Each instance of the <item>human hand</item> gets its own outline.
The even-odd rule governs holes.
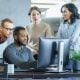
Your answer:
[[[33,49],[31,49],[31,50],[33,54],[33,55],[38,54],[37,50]]]

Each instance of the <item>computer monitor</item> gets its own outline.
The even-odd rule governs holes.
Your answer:
[[[54,64],[54,61],[56,57],[55,57],[57,53],[59,59],[59,55],[60,56],[62,55],[58,53],[60,53],[60,45],[59,47],[60,43],[60,42],[64,42],[64,48],[63,52],[64,50],[63,55],[63,66],[66,66],[68,64],[69,56],[69,39],[65,39],[55,38],[40,38],[39,41],[39,51],[38,58],[38,62],[37,66],[41,68],[43,68],[47,67],[52,64]],[[59,63],[59,62],[58,61],[58,63]]]

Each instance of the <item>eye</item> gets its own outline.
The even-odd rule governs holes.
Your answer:
[[[38,12],[37,15],[40,15]]]

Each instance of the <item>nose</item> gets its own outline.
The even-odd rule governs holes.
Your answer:
[[[34,16],[36,20],[37,17],[37,14]]]
[[[26,35],[24,38],[25,41],[28,41],[28,39]]]
[[[13,32],[12,28],[10,31],[9,29],[9,34],[12,34],[12,30]]]

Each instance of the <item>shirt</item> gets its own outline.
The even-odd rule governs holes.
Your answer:
[[[31,41],[33,45],[35,44],[35,46],[33,46],[30,47],[36,50],[38,50],[39,44],[39,38],[42,37],[51,37],[51,30],[49,24],[42,22],[38,23],[40,24],[32,24],[26,27],[27,30],[29,34],[30,38],[30,43]]]
[[[6,38],[2,35],[2,31],[0,29],[0,44],[6,41],[8,39]]]
[[[17,50],[17,49],[14,43],[13,43],[9,45],[5,50],[3,54],[4,60],[9,63],[12,64],[16,65],[14,66],[18,66],[23,62],[28,62],[35,61],[35,60],[31,52],[27,47],[23,46],[24,47],[20,50]]]
[[[73,35],[74,37],[75,32],[80,25],[80,20],[79,19],[75,19],[77,20],[72,24],[68,24],[67,22],[65,23],[61,23],[58,31],[57,36],[59,38],[64,38],[62,39],[71,38]]]
[[[69,53],[71,53],[68,55],[72,56],[73,51],[77,49],[79,50],[79,46],[80,44],[77,43],[80,43],[79,35],[80,31],[80,19],[76,19],[76,21],[72,24],[68,24],[67,22],[65,23],[61,23],[57,34],[57,37],[60,38],[67,39],[65,38],[70,39],[70,49]]]

